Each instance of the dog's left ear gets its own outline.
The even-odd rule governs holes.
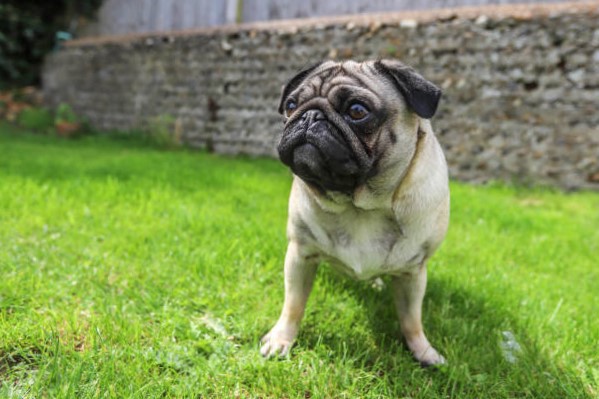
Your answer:
[[[390,79],[405,99],[409,107],[419,116],[426,119],[430,119],[436,112],[442,93],[439,88],[416,72],[411,68],[400,62],[395,60],[378,60],[374,65],[378,72],[386,76]]]
[[[282,115],[284,112],[284,104],[286,99],[288,95],[296,89],[308,76],[312,72],[322,64],[322,61],[301,70],[284,85],[281,96],[279,104],[278,111]]]

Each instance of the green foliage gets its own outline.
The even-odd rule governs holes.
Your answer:
[[[32,108],[26,108],[22,111],[20,113],[17,119],[17,123],[21,126],[28,129],[33,129],[37,131],[41,131],[46,132],[51,129],[54,124],[54,118],[51,112],[44,108],[30,107]]]
[[[424,306],[424,325],[431,342],[448,358],[449,366],[437,371],[419,368],[399,340],[398,326],[388,285],[380,291],[366,282],[355,282],[323,266],[319,271],[298,341],[289,359],[265,361],[258,355],[259,339],[274,324],[282,304],[286,214],[291,175],[278,161],[235,159],[188,151],[167,152],[129,142],[117,142],[101,135],[68,141],[16,131],[15,126],[0,126],[0,305],[0,397],[39,398],[401,398],[597,398],[599,383],[599,325],[597,317],[599,194],[524,189],[501,186],[475,187],[452,182],[452,219],[447,240],[429,263],[429,287]],[[503,332],[511,332],[521,347],[513,364],[502,353]]]
[[[18,5],[2,2],[0,8],[0,90],[12,85],[19,86],[38,82],[37,77],[39,73],[39,65],[45,52],[52,46],[53,42],[52,34],[46,30],[45,24],[40,15],[30,10],[21,9]]]
[[[75,123],[80,122],[80,120],[72,109],[70,105],[66,103],[60,103],[56,110],[55,117],[55,123],[62,123],[66,122],[71,123]]]
[[[57,32],[61,30],[69,30],[79,16],[91,17],[103,0],[3,0],[0,4],[0,89],[30,85],[40,85],[40,70],[43,58],[55,45],[55,37]]]
[[[182,144],[181,133],[180,128],[175,117],[171,115],[165,114],[151,118],[146,130],[147,137],[151,143],[159,147],[166,148],[173,148],[180,147]]]

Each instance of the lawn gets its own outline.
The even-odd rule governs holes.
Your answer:
[[[599,396],[599,267],[599,193],[564,194],[554,190],[517,188],[496,184],[480,188],[452,182],[452,219],[447,240],[429,264],[429,285],[424,307],[424,324],[429,338],[450,363],[439,370],[419,369],[398,338],[398,327],[388,287],[377,289],[370,283],[352,281],[326,267],[320,268],[298,343],[287,360],[265,360],[259,356],[259,339],[277,319],[283,296],[282,264],[286,246],[285,231],[287,199],[291,179],[288,171],[274,160],[225,157],[187,150],[165,151],[136,141],[94,137],[68,141],[25,132],[0,124],[0,397],[22,398],[155,398],[259,397],[266,398],[578,398]],[[513,335],[520,348],[506,351],[505,337]]]

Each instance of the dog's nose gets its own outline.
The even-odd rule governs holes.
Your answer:
[[[309,124],[311,124],[317,121],[323,120],[327,119],[326,118],[324,114],[321,110],[317,109],[310,109],[303,114],[301,118],[302,122],[306,122]]]

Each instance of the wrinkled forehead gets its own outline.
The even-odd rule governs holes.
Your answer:
[[[321,97],[328,98],[333,95],[337,96],[344,93],[344,91],[372,95],[382,101],[386,98],[393,98],[397,95],[384,76],[380,75],[372,62],[366,62],[360,63],[353,61],[338,62],[328,61],[321,65],[307,77],[304,83],[292,94],[301,102],[316,97]]]

